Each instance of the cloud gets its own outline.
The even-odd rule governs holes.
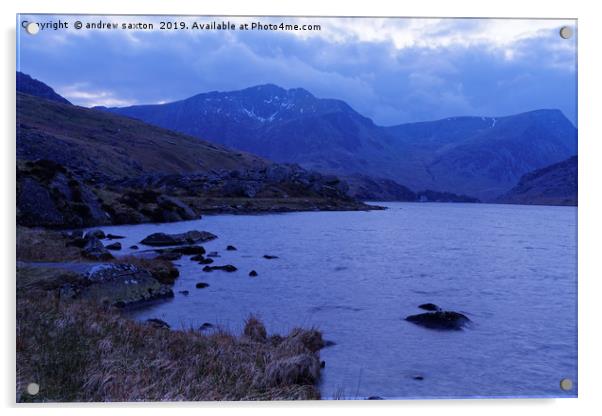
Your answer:
[[[265,23],[320,24],[320,31],[180,31],[176,30],[132,31],[48,31],[35,36],[20,36],[18,68],[47,83],[76,104],[119,106],[140,103],[166,102],[213,90],[233,90],[270,82],[289,88],[304,87],[319,97],[343,99],[358,111],[384,125],[462,115],[501,115],[541,108],[559,108],[574,121],[576,117],[576,36],[569,40],[560,39],[558,31],[563,24],[574,26],[575,22],[555,20],[344,18],[237,18],[185,17],[186,24],[230,20],[238,24],[260,20]],[[143,22],[158,25],[161,17],[110,16],[112,22]],[[99,21],[99,17],[56,16],[55,19]]]

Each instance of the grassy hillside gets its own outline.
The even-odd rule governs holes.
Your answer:
[[[180,173],[203,172],[220,169],[243,169],[263,167],[269,163],[258,157],[242,152],[236,152],[202,140],[146,124],[136,120],[103,112],[51,101],[17,92],[17,158],[27,160],[46,159],[55,161],[78,172],[91,175],[98,174],[114,179],[137,176],[147,173]]]

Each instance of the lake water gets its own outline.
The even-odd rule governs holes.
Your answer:
[[[577,393],[577,252],[576,241],[577,209],[573,207],[548,207],[480,204],[380,203],[389,207],[386,211],[356,212],[310,212],[267,215],[207,216],[200,220],[176,223],[105,227],[105,231],[128,236],[122,243],[126,248],[153,232],[173,233],[196,229],[214,232],[219,238],[204,245],[207,251],[218,251],[221,256],[213,265],[234,264],[240,271],[231,274],[220,271],[206,273],[186,256],[179,261],[181,275],[174,285],[175,298],[130,312],[135,319],[161,318],[175,327],[197,327],[206,321],[239,332],[251,312],[264,320],[269,333],[285,333],[295,326],[316,326],[337,345],[321,350],[321,358],[326,361],[321,387],[323,397],[365,398],[372,395],[387,398],[500,397],[574,397]],[[469,329],[447,332],[426,329],[404,321],[405,316],[422,312],[416,306],[431,301],[446,309],[462,312],[474,322]],[[558,388],[561,378],[572,378],[574,388],[567,393]],[[199,280],[211,284],[207,289],[194,289]],[[264,253],[280,257],[271,261],[263,258]],[[249,270],[257,270],[259,277],[248,277]],[[230,244],[237,247],[237,251],[224,250]],[[178,293],[189,289],[189,297]]]

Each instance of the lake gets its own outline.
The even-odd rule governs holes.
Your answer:
[[[221,256],[213,265],[234,264],[240,271],[203,273],[202,266],[184,257],[178,262],[181,274],[174,286],[175,298],[127,312],[135,319],[161,318],[174,327],[196,328],[206,321],[239,333],[251,312],[263,319],[269,333],[285,333],[296,326],[317,326],[335,345],[320,352],[326,363],[321,384],[322,396],[353,399],[375,396],[390,398],[503,397],[575,397],[577,390],[577,208],[480,204],[412,203],[377,203],[389,207],[386,211],[356,212],[308,212],[266,215],[233,215],[205,216],[200,220],[166,224],[148,224],[102,227],[107,232],[125,235],[123,255],[132,251],[128,247],[153,232],[177,233],[195,229],[210,231],[220,237],[204,245],[207,251],[218,251]],[[445,332],[422,328],[404,320],[406,316],[422,312],[417,305],[428,302],[466,314],[473,322],[465,330]],[[558,388],[561,378],[571,378],[575,386],[567,393]],[[195,289],[196,282],[210,283],[207,289]],[[238,251],[225,251],[227,245],[234,245]],[[263,259],[264,254],[279,256],[271,260]],[[258,277],[248,277],[251,270],[257,270]],[[188,297],[178,293],[183,290],[191,291]]]

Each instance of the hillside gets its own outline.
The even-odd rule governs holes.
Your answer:
[[[17,92],[17,223],[29,226],[76,227],[114,223],[164,222],[198,218],[203,212],[229,212],[238,213],[270,211],[371,209],[346,195],[347,185],[338,178],[308,171],[298,166],[275,164],[259,157],[146,124],[136,120]]]
[[[504,203],[523,204],[552,205],[569,205],[576,206],[578,193],[578,159],[576,155],[566,160],[526,174],[521,178],[518,184],[507,193],[498,199],[498,202]]]
[[[49,100],[65,104],[71,104],[68,100],[58,94],[50,87],[42,82],[35,79],[28,75],[21,72],[17,71],[16,76],[16,90],[19,92],[35,96]]]
[[[339,175],[362,175],[389,179],[415,190],[427,189],[471,195],[484,200],[491,200],[512,187],[523,174],[565,159],[576,153],[577,130],[559,110],[541,110],[499,118],[475,117],[455,117],[437,121],[405,124],[389,127],[378,126],[341,100],[317,98],[302,88],[286,89],[268,84],[235,91],[202,93],[184,100],[163,104],[103,109],[235,148],[251,152],[278,162],[298,163],[307,168]]]

